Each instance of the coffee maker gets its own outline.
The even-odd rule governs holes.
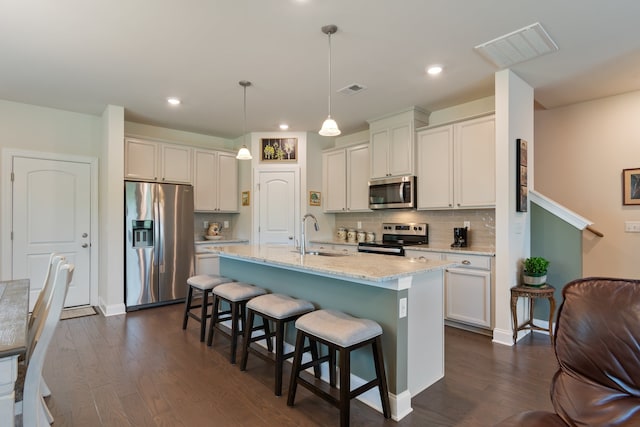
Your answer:
[[[454,241],[451,245],[452,249],[453,248],[467,247],[468,243],[467,234],[467,227],[457,227],[453,229],[454,233]]]

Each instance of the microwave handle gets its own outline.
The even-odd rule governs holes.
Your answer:
[[[399,188],[399,200],[403,201],[404,199],[404,190],[405,182],[401,182]]]

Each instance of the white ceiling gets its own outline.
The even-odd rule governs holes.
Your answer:
[[[237,81],[247,79],[255,85],[247,89],[247,131],[272,131],[285,120],[293,131],[317,131],[327,114],[328,54],[327,36],[319,30],[325,24],[335,24],[340,28],[332,38],[333,66],[332,114],[345,134],[367,128],[365,121],[415,105],[432,111],[493,94],[494,66],[474,51],[472,47],[539,21],[559,47],[559,51],[516,65],[511,69],[535,88],[536,102],[548,108],[640,89],[640,2],[636,0],[482,0],[109,0],[0,0],[0,99],[100,115],[107,104],[125,106],[126,120],[229,138],[242,134],[242,88]],[[349,97],[334,92],[355,82],[369,89]],[[434,79],[425,75],[425,66],[436,63],[444,65],[444,73]],[[166,105],[167,96],[179,96],[184,103],[177,108]]]

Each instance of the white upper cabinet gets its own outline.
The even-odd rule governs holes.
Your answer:
[[[368,188],[370,155],[369,154],[369,144],[362,144],[353,146],[325,151],[323,155],[323,178],[324,212],[341,212],[368,211]]]
[[[139,180],[191,184],[192,176],[192,148],[187,146],[168,144],[131,138],[125,138],[125,178]]]
[[[238,212],[238,168],[237,161],[233,153],[208,150],[194,149],[194,210],[201,212]]]
[[[406,111],[382,118],[369,121],[371,149],[370,157],[371,173],[371,178],[381,178],[392,176],[413,175],[415,171],[414,163],[415,128],[427,125],[428,115],[424,111],[415,107]]]
[[[495,119],[493,115],[434,128],[417,131],[417,187],[418,195],[417,205],[418,209],[450,209],[495,207]]]

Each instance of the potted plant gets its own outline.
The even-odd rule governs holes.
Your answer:
[[[539,286],[546,283],[546,278],[549,261],[542,257],[531,257],[525,259],[523,263],[524,268],[523,271],[523,280],[524,284],[529,285]]]

